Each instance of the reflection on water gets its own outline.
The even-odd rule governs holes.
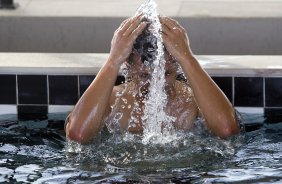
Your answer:
[[[270,124],[266,123],[259,129],[249,128],[250,131],[234,137],[230,140],[224,141],[212,136],[199,125],[193,132],[179,133],[180,139],[165,145],[152,144],[142,145],[142,137],[130,135],[112,135],[104,131],[102,136],[91,145],[85,146],[78,146],[73,143],[67,143],[64,137],[62,121],[50,122],[46,121],[34,122],[19,122],[12,119],[0,120],[0,170],[0,182],[21,183],[21,182],[34,183],[70,183],[137,182],[148,183],[152,182],[169,183],[189,182],[194,183],[255,183],[262,182],[267,183],[282,182],[282,123]],[[242,116],[254,125],[257,119],[257,123],[261,122],[262,116],[254,115]],[[61,115],[62,119],[66,116]]]

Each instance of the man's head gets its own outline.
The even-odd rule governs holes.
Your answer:
[[[128,60],[129,64],[132,64],[134,61],[132,57],[133,55],[137,55],[141,57],[141,62],[147,66],[150,67],[156,58],[158,46],[157,48],[157,37],[155,36],[146,28],[138,37],[135,42],[133,46],[132,53]]]
[[[136,40],[133,46],[132,52],[127,61],[130,70],[129,72],[131,75],[132,80],[138,81],[142,83],[147,83],[150,81],[153,70],[152,66],[154,61],[156,58],[158,46],[157,45],[157,37],[152,34],[148,28],[146,28]],[[165,67],[165,77],[168,84],[174,83],[174,79],[176,79],[177,67],[176,61],[174,59],[166,49],[164,47],[164,58],[166,62]]]

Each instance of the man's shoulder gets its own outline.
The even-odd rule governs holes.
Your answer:
[[[126,89],[127,84],[124,83],[119,85],[114,86],[113,90],[112,91],[112,98],[116,99],[114,98],[119,97],[123,95],[123,96],[127,94],[123,92],[125,91],[124,90]]]
[[[112,91],[110,100],[110,104],[113,104],[115,102],[117,95],[118,97],[120,93],[121,95],[124,88],[124,84],[121,84],[119,85],[114,86]]]
[[[186,95],[190,96],[192,95],[193,97],[193,92],[191,88],[187,82],[180,81],[176,81],[175,86],[176,89],[175,89],[178,94],[181,95]]]
[[[122,91],[125,87],[125,83],[122,84],[116,85],[115,85],[113,89],[115,91]]]
[[[122,99],[126,99],[128,101],[132,101],[134,97],[128,88],[129,83],[125,84],[126,83],[115,86],[114,87],[112,91],[111,98],[111,104],[115,103],[117,101],[115,100]]]
[[[176,80],[175,82],[176,86],[180,87],[184,87],[188,86],[188,83],[184,81],[182,81]]]

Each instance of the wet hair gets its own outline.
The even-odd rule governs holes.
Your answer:
[[[157,37],[153,35],[147,27],[138,37],[135,42],[133,46],[133,52],[137,53],[141,56],[141,60],[147,67],[147,65],[151,66],[151,65],[156,58],[157,52]],[[132,59],[129,59],[129,63],[132,63]]]

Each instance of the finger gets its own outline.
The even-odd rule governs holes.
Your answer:
[[[164,22],[165,17],[159,15],[158,17],[161,24]]]
[[[163,33],[162,36],[163,41],[164,43],[167,39],[167,35]]]
[[[134,17],[132,17],[128,19],[127,20],[124,25],[123,25],[121,29],[124,34],[126,30],[131,26],[132,22],[133,22],[141,16],[143,14],[140,14]]]
[[[163,19],[166,17],[159,15],[158,16],[160,23],[163,23]]]
[[[173,19],[168,17],[168,23],[169,21],[172,26],[172,24],[176,27],[177,27],[182,31],[186,30],[179,24],[179,22]]]
[[[173,29],[174,26],[175,28],[175,24],[171,21],[170,21],[168,17],[165,17],[162,22],[162,23],[168,27],[168,29]]]
[[[119,27],[119,30],[122,30],[127,23],[129,22],[131,18],[127,18],[129,19],[124,20]]]
[[[178,37],[181,33],[182,35],[182,31],[181,28],[177,27],[173,27],[173,29],[169,29],[165,24],[164,26],[163,24],[162,29],[163,34],[164,34],[169,37],[174,37],[178,35]]]
[[[132,33],[140,24],[142,20],[142,16],[138,16],[140,17],[137,17],[137,19],[135,19],[124,33],[124,35],[128,35],[132,34]]]
[[[164,22],[169,28],[170,29],[178,31],[179,30],[180,31],[184,31],[185,29],[175,20],[168,17],[167,17]]]
[[[123,21],[120,25],[115,31],[114,34],[117,34],[122,31],[122,28],[126,23],[129,19],[127,19]]]
[[[123,21],[119,27],[120,27],[120,28],[124,26],[124,24],[130,19],[127,19]]]
[[[162,29],[161,32],[166,35],[169,35],[170,34],[172,29],[165,23],[165,17],[160,17]]]
[[[169,35],[169,34],[171,31],[168,27],[167,25],[163,24],[162,25],[162,33],[166,34],[164,35]]]
[[[171,24],[179,26],[181,25],[175,20],[169,17],[167,17],[167,21]]]
[[[166,25],[164,20],[163,22],[164,18],[163,17],[163,20],[161,22],[161,33],[167,36],[171,33],[171,29],[167,24]]]
[[[142,22],[142,23],[138,25],[138,27],[134,30],[130,36],[135,40],[143,31],[148,24],[148,22]]]
[[[170,48],[169,43],[167,36],[163,36],[163,43],[164,47],[167,52],[170,52]]]
[[[131,23],[132,19],[133,18],[130,18],[126,20],[124,24],[120,27],[121,32],[125,32],[127,30]]]
[[[165,34],[162,35],[164,45],[167,46],[168,40],[169,39],[167,35]]]

